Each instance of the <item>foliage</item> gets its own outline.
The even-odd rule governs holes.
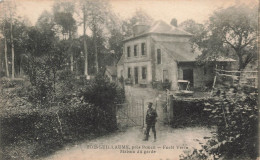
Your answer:
[[[63,35],[68,34],[69,36],[70,39],[72,35],[72,34],[76,32],[77,28],[76,24],[76,20],[73,18],[74,8],[75,7],[73,3],[69,2],[56,2],[53,7],[54,18],[54,22],[62,28],[62,33]]]
[[[190,40],[192,44],[192,47],[193,51],[198,49],[201,44],[204,37],[206,36],[207,32],[205,29],[204,25],[202,24],[197,23],[193,20],[191,19],[189,19],[185,21],[180,24],[179,27],[188,32],[192,34],[193,34]]]
[[[174,106],[173,111],[173,119],[171,123],[171,126],[175,128],[180,127],[184,127],[197,126],[199,125],[208,127],[212,125],[212,123],[208,120],[209,118],[209,114],[203,110],[205,106],[204,103],[206,101],[213,101],[209,98],[201,99],[194,99],[178,98],[174,98],[172,104]]]
[[[36,103],[46,104],[51,103],[54,99],[54,94],[53,94],[55,87],[55,82],[56,70],[53,70],[53,64],[52,59],[49,59],[49,57],[43,57],[45,56],[38,58],[30,57],[29,61],[27,62],[30,64],[26,66],[25,71],[28,75],[32,86],[27,89],[31,90],[29,92],[29,98],[31,102]]]
[[[45,11],[42,12],[40,16],[39,16],[35,26],[36,27],[41,30],[44,31],[52,30],[53,31],[55,30],[55,26],[54,17],[52,13],[45,10]]]
[[[234,87],[229,89],[222,89],[218,91],[214,101],[210,102],[205,102],[205,110],[210,114],[209,118],[210,118],[213,124],[217,126],[217,132],[209,139],[207,143],[202,145],[203,149],[202,153],[193,153],[190,158],[186,157],[186,159],[192,159],[197,158],[201,156],[208,158],[212,156],[216,159],[239,159],[244,158],[256,159],[258,150],[257,143],[258,114],[257,99],[257,90],[250,88],[238,88]]]
[[[220,56],[224,56],[235,57],[238,61],[239,65],[237,69],[242,70],[247,66],[247,64],[256,60],[256,44],[257,22],[257,8],[252,8],[245,6],[232,6],[227,8],[216,10],[213,14],[209,19],[208,23],[206,27],[207,34],[202,35],[200,38],[199,48],[204,52],[201,58],[208,58],[206,57],[216,58]]]
[[[99,74],[94,79],[89,82],[81,92],[81,96],[83,96],[85,101],[96,105],[97,106],[98,106],[106,111],[109,111],[114,105],[122,103],[124,101],[124,97],[122,97],[124,91],[119,88],[118,87],[115,83],[111,82],[110,82],[108,78],[103,76],[104,75]]]
[[[0,138],[1,146],[6,146],[0,149],[1,154],[6,160],[11,157],[21,159],[26,155],[28,159],[33,159],[48,155],[54,152],[68,143],[96,137],[114,131],[117,127],[114,105],[123,101],[124,97],[124,91],[120,89],[101,76],[90,82],[83,88],[95,95],[96,99],[101,100],[105,99],[107,104],[102,103],[102,106],[97,106],[98,102],[94,101],[89,102],[85,100],[81,93],[76,92],[82,87],[82,84],[78,84],[74,73],[68,70],[59,71],[57,72],[55,92],[54,91],[52,80],[53,76],[48,70],[42,61],[37,62],[36,77],[33,81],[34,85],[26,81],[15,83],[15,87],[12,91],[10,88],[1,90],[1,97],[6,100],[1,105],[2,111],[0,115],[1,131]],[[105,93],[103,94],[94,94],[93,85],[99,89],[97,93]],[[14,153],[17,148],[14,146],[19,146],[20,152]],[[0,82],[5,84],[8,81],[6,80]],[[52,102],[47,105],[47,101]],[[114,92],[109,93],[110,89]],[[53,97],[55,98],[53,102]]]
[[[13,18],[12,23],[13,27],[12,28],[12,32],[14,39],[13,38],[14,46],[15,65],[15,73],[19,73],[21,69],[21,66],[22,56],[25,52],[26,47],[25,49],[24,41],[26,38],[26,34],[28,27],[29,24],[26,21],[26,19],[18,18]],[[10,38],[11,31],[10,27],[11,25],[11,21],[7,19],[0,22],[0,31],[4,36],[6,38],[7,46],[7,58],[8,64],[10,63],[12,58],[11,55],[11,36]],[[3,41],[0,37],[0,46],[4,46],[4,39]],[[4,53],[4,51],[5,47],[0,47],[0,51]],[[0,58],[3,59],[4,59],[4,54],[2,54]],[[10,67],[10,65],[7,66],[9,67],[8,70]]]
[[[149,25],[154,21],[151,16],[150,16],[145,12],[143,10],[139,9],[140,10],[136,10],[136,11],[132,17],[131,18],[124,21],[123,20],[122,28],[123,34],[125,37],[129,37],[133,35],[133,31],[132,27],[137,24],[140,23],[144,23],[148,25]]]

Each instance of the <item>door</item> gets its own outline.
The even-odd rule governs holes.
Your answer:
[[[183,80],[187,80],[190,81],[190,85],[193,86],[193,69],[184,69],[183,72]]]
[[[135,84],[138,84],[138,67],[135,67],[134,70]]]

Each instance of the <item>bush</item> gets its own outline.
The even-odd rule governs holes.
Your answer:
[[[173,99],[173,117],[174,117],[171,124],[173,128],[174,127],[179,127],[196,126],[198,125],[209,126],[212,124],[210,120],[209,119],[209,114],[206,112],[204,110],[205,105],[204,104],[205,101],[211,101],[211,99],[185,99],[179,98],[177,99]]]
[[[2,102],[2,111],[0,114],[0,123],[1,127],[0,140],[2,148],[1,148],[0,152],[3,156],[3,159],[9,159],[15,157],[16,151],[11,149],[17,149],[16,145],[26,150],[24,151],[30,158],[38,158],[49,154],[68,143],[105,134],[115,130],[117,128],[116,123],[116,115],[114,106],[118,103],[122,103],[124,99],[124,90],[118,87],[101,76],[97,76],[94,80],[87,82],[86,86],[79,86],[82,84],[75,82],[74,75],[69,71],[60,71],[57,75],[56,93],[52,92],[38,91],[41,85],[45,85],[44,79],[41,76],[36,79],[35,84],[25,83],[21,86],[17,87],[13,90],[3,90],[2,93],[3,98],[6,99],[5,106]],[[45,108],[46,104],[38,97],[44,93],[50,94],[54,99],[54,103],[50,103]],[[23,152],[19,153],[18,159],[23,159]],[[78,95],[78,88],[83,87],[84,89]],[[46,80],[47,84],[50,81]],[[90,99],[94,97],[97,99]]]
[[[192,159],[197,158],[200,156],[205,156],[207,157],[211,155],[217,159],[221,158],[222,159],[256,159],[258,152],[258,144],[257,146],[258,138],[257,130],[258,126],[258,118],[257,95],[257,90],[252,88],[240,88],[234,87],[229,89],[220,89],[212,102],[205,102],[205,110],[210,114],[209,119],[213,120],[213,124],[217,125],[217,131],[214,135],[207,143],[202,146],[204,149],[204,153],[197,153],[195,152]]]
[[[124,90],[120,88],[114,83],[110,82],[109,79],[101,75],[97,75],[95,78],[87,83],[82,91],[81,90],[80,96],[82,96],[84,101],[93,104],[99,109],[105,112],[106,113],[104,119],[110,119],[107,125],[110,127],[111,131],[116,129],[117,128],[116,123],[116,112],[115,108],[116,104],[119,104],[123,102],[125,97],[124,96]],[[98,122],[94,122],[95,125]]]
[[[111,132],[111,117],[105,112],[98,107],[94,106],[94,105],[82,102],[79,98],[75,97],[66,105],[62,104],[62,105],[53,107],[48,109],[41,108],[32,110],[30,112],[26,112],[20,111],[20,113],[10,114],[2,114],[0,118],[1,131],[0,136],[0,146],[5,146],[1,148],[3,155],[4,159],[10,157],[8,149],[10,149],[10,146],[14,146],[22,142],[26,142],[26,146],[33,145],[33,148],[27,151],[30,157],[37,158],[48,155],[53,152],[70,142],[73,142],[89,138],[95,137]]]
[[[11,79],[5,77],[0,79],[2,80],[0,81],[2,89],[3,88],[13,88],[18,86],[22,86],[24,82],[24,79],[19,78]]]

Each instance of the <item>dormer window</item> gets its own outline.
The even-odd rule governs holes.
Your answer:
[[[134,56],[137,56],[138,54],[138,45],[134,45]]]
[[[127,48],[127,57],[130,57],[131,55],[131,49],[129,45]]]
[[[143,43],[141,45],[141,51],[142,55],[146,55],[146,45],[147,44]]]

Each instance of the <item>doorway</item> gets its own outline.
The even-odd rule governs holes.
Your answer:
[[[193,86],[194,81],[193,76],[193,69],[183,69],[183,80],[187,80],[190,81],[190,85]]]

